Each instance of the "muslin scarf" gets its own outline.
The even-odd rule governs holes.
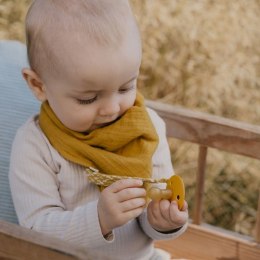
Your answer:
[[[123,116],[113,123],[107,126],[93,130],[89,133],[83,133],[74,131],[64,126],[54,113],[47,102],[42,103],[39,119],[39,123],[42,130],[47,137],[52,146],[66,159],[74,163],[87,167],[95,167],[101,172],[112,175],[147,178],[151,178],[152,166],[152,157],[158,144],[158,136],[144,105],[144,99],[140,93],[137,93],[137,97],[135,103]]]

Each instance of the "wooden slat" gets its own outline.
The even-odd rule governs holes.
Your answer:
[[[207,147],[203,146],[199,146],[198,166],[197,175],[196,185],[195,198],[195,206],[193,216],[193,223],[196,224],[200,224],[202,220],[203,202],[204,191],[205,175],[206,162],[207,154]]]
[[[184,140],[219,149],[233,153],[248,156],[254,158],[260,159],[260,126],[253,125],[233,120],[211,115],[205,113],[197,112],[182,108],[153,101],[147,101],[146,104],[157,111],[160,116],[164,119],[167,125],[167,134],[169,137],[173,137]]]
[[[189,224],[187,231],[181,236],[175,240],[161,241],[156,242],[156,247],[159,247],[167,251],[171,254],[173,258],[177,258],[197,260],[255,260],[259,259],[260,253],[260,245],[254,242],[227,234],[224,230],[218,231],[214,229],[209,227],[205,227],[192,224]]]
[[[260,190],[259,188],[259,192],[258,205],[257,214],[256,221],[255,236],[256,243],[257,241],[260,245]]]
[[[32,259],[43,260],[50,259],[61,260],[84,259],[89,259],[86,253],[81,251],[83,250],[75,247],[70,244],[55,238],[47,236],[38,232],[21,227],[17,225],[13,224],[0,220],[0,259],[16,259],[23,260]]]

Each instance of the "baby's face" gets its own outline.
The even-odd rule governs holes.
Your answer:
[[[97,128],[110,124],[126,112],[134,104],[136,97],[136,89],[137,79],[141,62],[141,49],[139,37],[126,37],[118,49],[110,47],[102,47],[95,44],[73,48],[68,48],[66,54],[71,63],[66,65],[66,69],[62,78],[57,78],[46,82],[46,97],[52,109],[56,115],[65,126],[75,131],[82,132],[89,132]]]

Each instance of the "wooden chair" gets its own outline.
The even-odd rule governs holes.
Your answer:
[[[197,190],[195,199],[196,203],[195,211],[187,232],[179,238],[174,240],[156,242],[156,246],[171,252],[173,258],[200,259],[198,260],[225,259],[254,260],[259,259],[260,253],[260,205],[258,205],[256,232],[255,238],[251,239],[240,237],[235,233],[230,234],[221,229],[216,229],[212,226],[201,224],[202,208],[206,159],[208,146],[233,153],[260,159],[260,127],[193,111],[151,101],[147,101],[147,105],[155,109],[165,121],[167,125],[168,136],[199,144],[197,184]],[[30,95],[20,75],[21,68],[26,65],[25,48],[21,43],[10,42],[0,42],[0,160],[0,259],[89,259],[87,253],[81,249],[62,241],[19,226],[13,207],[8,182],[8,171],[11,143],[17,127],[38,109],[39,105]]]

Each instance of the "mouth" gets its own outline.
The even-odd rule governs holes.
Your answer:
[[[96,127],[94,128],[99,128],[107,126],[113,123],[119,119],[121,117],[117,117],[117,118],[108,122],[98,123],[94,125]]]
[[[107,126],[112,123],[110,122],[106,123],[96,124],[94,126],[95,128],[99,128]]]

